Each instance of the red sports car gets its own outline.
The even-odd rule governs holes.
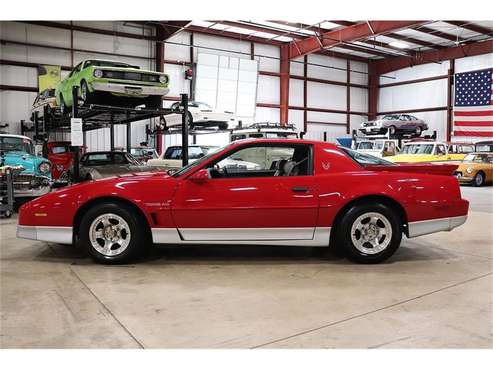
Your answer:
[[[235,142],[218,151],[203,157],[171,175],[162,172],[130,174],[76,185],[53,192],[21,206],[17,237],[60,243],[81,243],[96,261],[104,263],[122,263],[136,257],[152,244],[240,244],[287,245],[341,248],[351,260],[362,263],[376,263],[388,259],[400,245],[402,234],[411,237],[442,231],[449,231],[465,222],[468,211],[468,202],[462,199],[458,182],[452,175],[456,165],[422,164],[400,165],[324,142],[293,139],[250,139]],[[258,163],[255,169],[241,165],[241,161]]]

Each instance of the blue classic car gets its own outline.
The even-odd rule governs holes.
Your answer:
[[[35,155],[33,143],[31,139],[25,136],[5,134],[0,134],[0,166],[21,166],[25,169],[17,175],[14,180],[14,197],[35,197],[43,195],[49,192],[51,188],[51,163],[46,159]]]

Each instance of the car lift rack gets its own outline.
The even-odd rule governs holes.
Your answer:
[[[129,108],[95,104],[85,105],[73,104],[69,113],[60,112],[58,115],[48,115],[44,112],[43,118],[39,117],[38,112],[34,112],[33,126],[30,130],[25,128],[25,122],[21,120],[21,131],[23,135],[27,131],[34,131],[34,141],[47,140],[47,133],[59,131],[66,132],[70,132],[71,122],[71,118],[81,118],[83,123],[83,132],[89,131],[105,127],[111,127],[110,144],[111,151],[114,151],[114,125],[126,124],[126,146],[127,152],[130,152],[131,146],[131,123],[137,121],[160,117],[170,113],[177,113],[182,115],[182,124],[180,130],[182,137],[182,146],[188,149],[188,137],[189,133],[188,120],[188,94],[181,94],[181,102],[179,111],[175,111],[168,108],[154,109]],[[80,157],[79,148],[73,147],[74,165],[74,170],[72,176],[72,181],[76,182],[80,181],[79,170],[79,165]],[[72,102],[79,102],[78,87],[74,86],[72,90]],[[183,166],[188,165],[188,150],[185,149],[183,157]],[[155,133],[161,133],[160,129]],[[85,134],[84,136],[84,146],[85,144]]]

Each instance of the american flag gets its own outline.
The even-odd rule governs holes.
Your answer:
[[[492,81],[492,68],[489,69],[455,74],[455,81],[454,124],[454,137],[460,137],[476,138],[493,137],[493,105],[492,92],[493,88]]]

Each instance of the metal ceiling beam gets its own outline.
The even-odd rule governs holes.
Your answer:
[[[464,21],[443,21],[445,22],[452,25],[472,31],[481,34],[491,36],[493,35],[493,29],[492,29],[482,26],[470,22]]]
[[[438,63],[442,61],[470,56],[480,55],[484,54],[493,53],[493,40],[487,40],[489,41],[476,42],[438,50],[433,50],[416,53],[416,56],[412,58],[406,57],[401,57],[379,60],[373,62],[375,69],[374,73],[378,75],[388,73],[392,71],[427,63]]]
[[[19,23],[23,23],[54,28],[84,32],[91,33],[128,38],[150,40],[154,41],[157,39],[153,36],[141,35],[131,33],[116,31],[107,30],[77,25],[73,25],[56,22],[46,21],[19,21]]]
[[[341,48],[367,54],[383,57],[386,58],[393,57],[397,56],[395,54],[387,53],[384,51],[380,50],[370,47],[363,47],[353,44],[349,44],[343,43],[345,44],[340,44],[335,47],[340,48]]]
[[[413,30],[419,32],[444,39],[454,42],[461,42],[465,41],[463,38],[447,33],[424,26],[418,26],[420,27],[413,28]]]
[[[364,22],[334,30],[325,32],[318,36],[309,37],[300,41],[294,41],[289,44],[289,58],[291,59],[318,51],[322,49],[337,46],[345,42],[348,43],[354,41],[364,40],[369,37],[387,33],[396,30],[421,25],[424,21],[373,21],[371,22]]]
[[[252,41],[256,42],[260,44],[266,44],[280,46],[284,44],[283,42],[275,40],[270,40],[263,38],[254,36],[250,36],[227,31],[220,30],[192,25],[185,29],[192,32],[212,35],[216,36],[229,38],[246,41]]]

